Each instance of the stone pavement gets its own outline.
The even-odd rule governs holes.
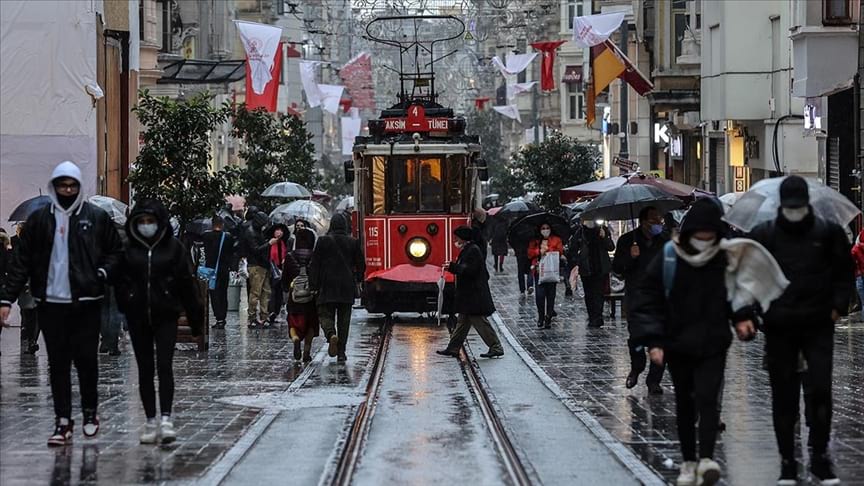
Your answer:
[[[669,481],[674,481],[681,456],[676,434],[674,396],[668,372],[663,381],[665,393],[661,396],[649,396],[644,385],[645,373],[640,377],[640,385],[629,391],[623,385],[629,370],[626,323],[622,319],[608,320],[602,329],[587,329],[583,300],[563,298],[563,284],[558,286],[557,310],[559,315],[550,331],[536,328],[536,309],[533,298],[520,299],[515,274],[515,261],[511,256],[506,263],[506,273],[492,275],[492,290],[497,309],[505,325],[532,357],[555,382],[617,439],[637,454],[639,458]],[[718,443],[717,457],[724,467],[727,485],[773,485],[779,473],[779,461],[770,412],[770,391],[767,374],[761,367],[763,343],[761,336],[756,341],[748,343],[735,342],[729,350],[722,418],[728,427]],[[864,368],[864,323],[856,318],[838,323],[835,343],[834,412],[831,451],[835,459],[838,474],[846,485],[864,485],[864,384],[861,379]],[[806,427],[802,427],[801,438],[806,443]]]

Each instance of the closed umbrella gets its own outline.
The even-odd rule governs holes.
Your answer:
[[[331,215],[327,209],[319,203],[309,200],[299,200],[293,202],[281,205],[274,209],[270,214],[270,220],[275,223],[282,223],[289,225],[298,220],[302,220],[309,224],[311,229],[319,236],[324,235],[328,229]]]
[[[753,185],[749,191],[742,196],[738,200],[726,214],[723,219],[731,225],[746,232],[752,231],[758,224],[768,221],[774,220],[777,216],[780,205],[779,189],[785,177],[780,177],[760,181]],[[813,179],[805,178],[808,186],[811,206],[816,215],[842,226],[848,225],[861,211],[844,196],[835,190]]]
[[[270,197],[293,198],[311,198],[312,195],[308,189],[299,184],[291,182],[278,182],[270,186],[262,192],[261,196]]]
[[[437,300],[437,325],[440,326],[441,322],[441,317],[443,310],[444,295],[445,281],[444,270],[442,266],[441,274],[437,282],[438,291]]]
[[[128,205],[123,202],[107,196],[95,195],[90,197],[88,201],[92,204],[106,211],[115,223],[119,225],[126,225]]]
[[[24,201],[14,209],[9,218],[9,222],[25,221],[32,213],[45,206],[51,204],[51,198],[46,195],[41,195]]]
[[[663,214],[683,206],[683,201],[653,186],[640,184],[626,185],[604,192],[587,205],[581,215],[581,219],[626,220],[633,220],[644,208],[653,207]]]

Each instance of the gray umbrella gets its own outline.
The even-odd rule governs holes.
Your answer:
[[[88,201],[92,204],[106,211],[115,223],[119,225],[126,225],[128,205],[123,202],[107,196],[97,195],[89,197]]]
[[[581,215],[582,219],[625,220],[635,219],[644,208],[653,207],[663,214],[683,206],[683,201],[655,187],[642,184],[633,185],[623,185],[617,188],[609,190],[601,194],[585,207]]]
[[[312,195],[308,189],[299,184],[291,182],[278,182],[268,187],[261,195],[267,197],[296,198],[311,198]]]
[[[355,203],[354,196],[347,196],[338,203],[336,207],[336,211],[352,211],[355,207]]]
[[[270,220],[275,223],[283,223],[289,226],[298,220],[302,220],[308,223],[313,231],[319,236],[326,234],[329,227],[331,213],[322,205],[314,201],[308,200],[298,200],[293,202],[281,205],[274,209],[270,214]]]

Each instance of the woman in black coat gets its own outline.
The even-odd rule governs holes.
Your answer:
[[[435,352],[442,355],[458,357],[459,351],[472,325],[489,348],[488,352],[481,354],[482,357],[497,357],[503,355],[503,348],[487,317],[496,311],[488,284],[489,276],[481,248],[472,240],[473,232],[469,226],[460,226],[454,231],[456,246],[461,249],[457,261],[445,266],[446,270],[455,275],[455,285],[454,304],[458,317],[458,322],[446,349]]]
[[[494,257],[494,268],[496,272],[504,272],[503,263],[509,249],[507,239],[508,225],[506,219],[492,216],[491,223],[492,227],[491,246],[492,253]]]
[[[139,374],[139,389],[147,420],[140,442],[146,444],[155,443],[159,435],[163,444],[172,443],[176,437],[171,416],[174,390],[173,359],[178,324],[190,326],[193,335],[199,335],[204,325],[204,308],[198,297],[198,286],[188,251],[172,234],[167,211],[160,202],[152,200],[142,200],[134,206],[125,228],[129,240],[121,264],[117,286],[118,304],[126,315]],[[154,364],[158,371],[161,426],[157,426],[154,381]]]
[[[306,281],[308,285],[308,269],[315,245],[316,236],[312,230],[300,227],[295,230],[294,241],[294,250],[287,253],[284,262],[282,278],[286,296],[289,328],[289,333],[294,345],[294,359],[301,360],[300,344],[303,340],[303,362],[310,362],[313,339],[319,335],[319,325],[315,299],[301,303],[295,302],[292,291],[295,280],[302,273],[306,275]]]

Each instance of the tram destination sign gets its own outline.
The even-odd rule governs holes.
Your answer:
[[[386,133],[411,132],[436,132],[449,130],[449,118],[439,117],[441,118],[424,118],[416,123],[409,123],[409,118],[389,118],[385,119],[385,125],[384,130]]]

